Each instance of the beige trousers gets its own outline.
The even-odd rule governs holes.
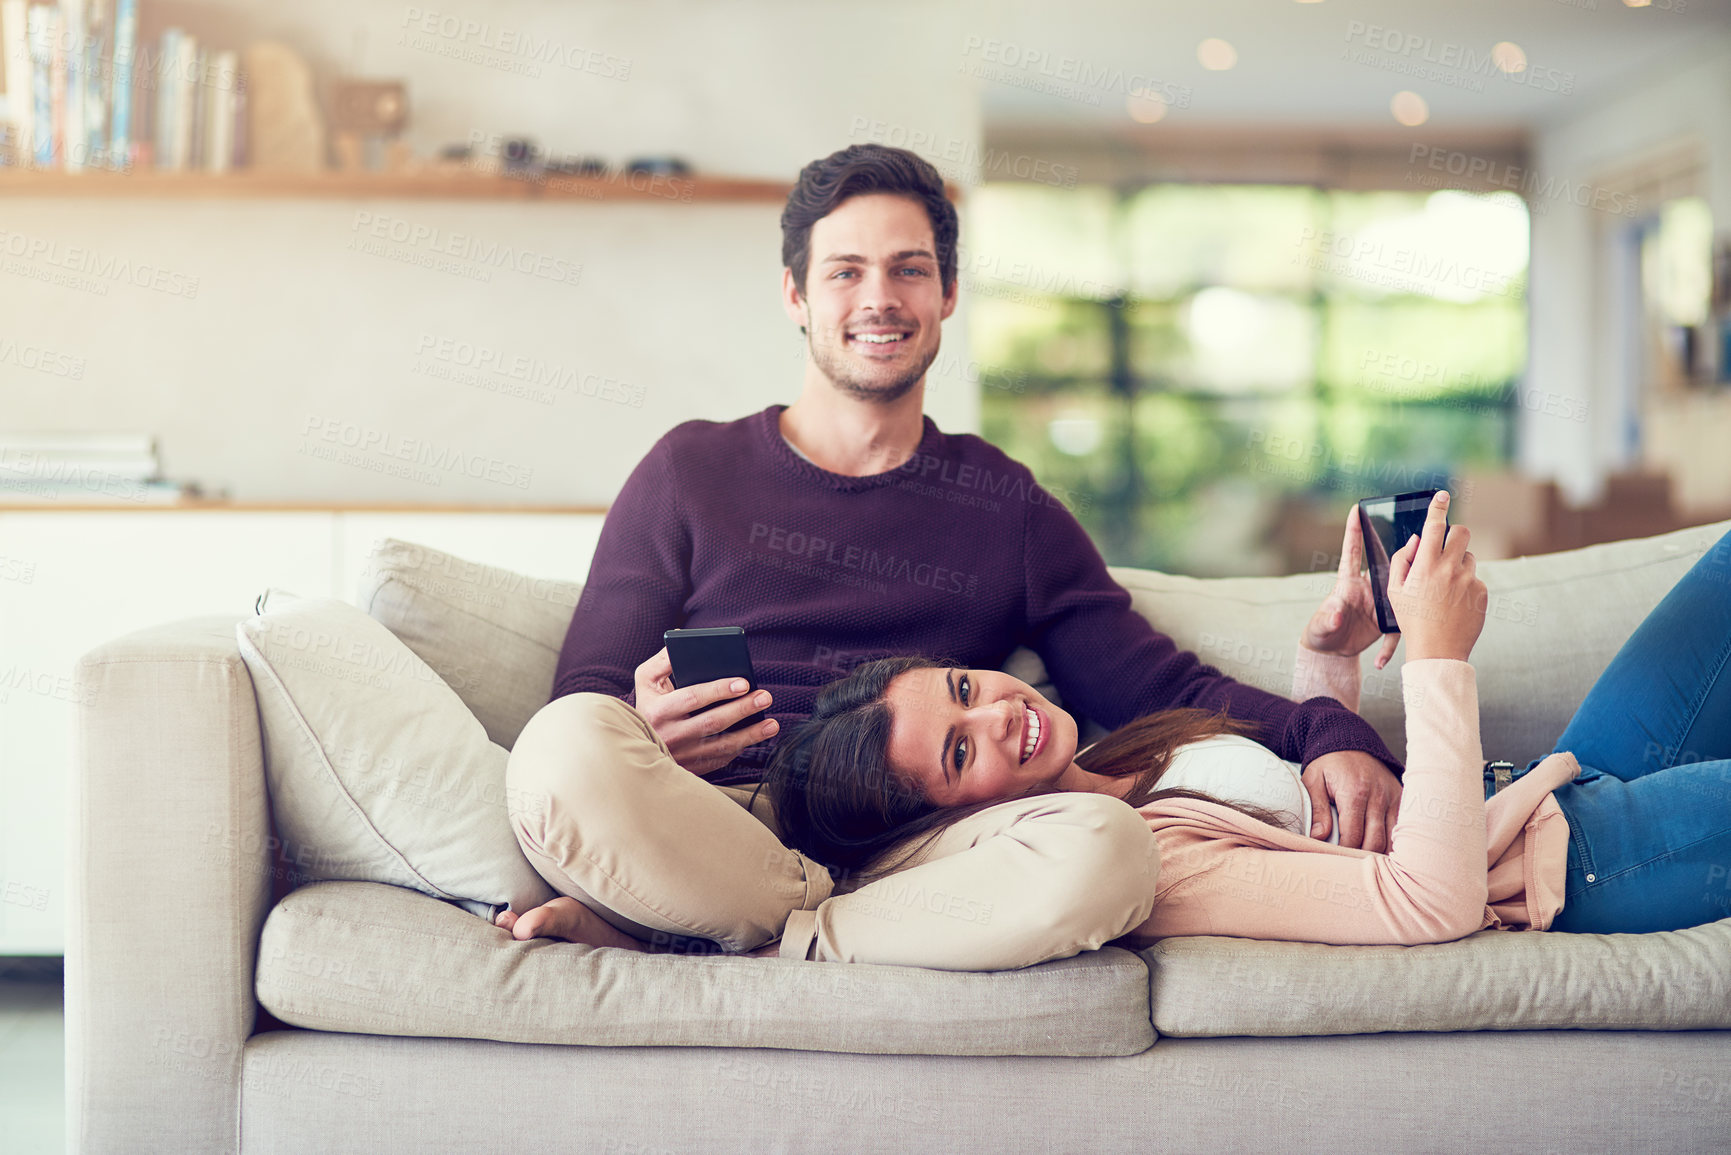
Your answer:
[[[879,963],[959,970],[1012,969],[1098,947],[1138,926],[1152,911],[1158,854],[1152,831],[1134,808],[1111,796],[1083,793],[1047,794],[1001,803],[947,827],[908,867],[856,889],[836,885],[823,865],[781,843],[766,795],[748,809],[753,787],[717,787],[679,766],[644,717],[616,697],[586,693],[556,698],[530,719],[509,756],[507,775],[514,831],[528,860],[555,891],[581,901],[621,931],[648,942],[678,936],[712,940],[730,951],[749,951],[779,938],[781,958]]]

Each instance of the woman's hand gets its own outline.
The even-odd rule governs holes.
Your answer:
[[[1449,493],[1440,490],[1432,499],[1421,536],[1410,540],[1390,558],[1390,601],[1404,632],[1410,660],[1441,657],[1466,661],[1483,628],[1488,600],[1486,585],[1476,577],[1476,561],[1467,548],[1470,536],[1465,526],[1446,526]]]
[[[1355,657],[1381,637],[1382,645],[1375,660],[1375,668],[1381,670],[1392,657],[1400,641],[1400,634],[1383,635],[1377,622],[1369,577],[1363,571],[1364,561],[1358,509],[1356,504],[1349,508],[1335,585],[1308,623],[1301,638],[1302,647],[1320,653]]]

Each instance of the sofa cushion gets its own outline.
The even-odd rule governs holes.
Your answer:
[[[605,1046],[730,1046],[883,1054],[1108,1056],[1138,1053],[1152,1044],[1146,965],[1131,952],[1112,947],[1017,970],[976,973],[859,964],[839,965],[740,955],[657,955],[543,939],[520,941],[447,905],[401,887],[336,882],[301,886],[272,909],[262,932],[257,973],[259,1002],[285,1023],[323,1031]]]
[[[1525,558],[1481,561],[1476,571],[1489,591],[1487,621],[1471,658],[1478,674],[1484,756],[1523,764],[1550,753],[1578,704],[1632,631],[1702,553],[1731,528],[1727,521],[1656,536]],[[1334,558],[1322,558],[1318,572],[1280,577],[1200,579],[1122,567],[1109,572],[1131,592],[1134,607],[1158,630],[1234,679],[1284,696],[1290,693],[1296,644],[1304,625],[1334,583]],[[1363,689],[1359,712],[1378,730],[1396,756],[1404,758],[1405,735],[1400,673],[1405,647],[1382,672],[1372,669],[1373,649],[1362,655]]]
[[[1161,1034],[1177,1036],[1298,1036],[1402,1032],[1575,1028],[1599,1030],[1686,1030],[1731,1028],[1731,918],[1683,930],[1642,934],[1584,934],[1486,929],[1455,942],[1413,946],[1340,946],[1207,936],[1169,938],[1140,951],[1150,967],[1154,1024]]]
[[[549,900],[554,894],[524,857],[512,830],[505,780],[507,750],[489,741],[479,722],[448,685],[386,628],[350,604],[327,598],[301,598],[273,589],[260,599],[259,613],[236,624],[239,649],[254,683],[264,742],[265,768],[273,813],[289,859],[307,878],[369,880],[414,888],[434,897],[465,902],[473,913],[489,917],[503,904],[521,912]]]
[[[558,656],[581,592],[580,583],[531,577],[469,561],[417,544],[386,537],[373,549],[361,576],[357,604],[394,633],[456,692],[485,728],[492,741],[509,750],[529,718],[549,700]]]

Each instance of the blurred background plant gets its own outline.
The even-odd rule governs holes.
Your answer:
[[[1528,207],[1513,192],[1346,192],[1304,187],[1167,184],[1125,189],[1003,183],[982,185],[970,198],[961,264],[971,344],[983,368],[983,433],[1063,494],[1111,563],[1202,575],[1273,573],[1307,567],[1306,553],[1278,529],[1296,505],[1340,509],[1358,496],[1443,485],[1465,467],[1504,467],[1511,459],[1526,347]]]

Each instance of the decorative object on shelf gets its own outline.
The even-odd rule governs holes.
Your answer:
[[[397,149],[395,140],[407,124],[408,102],[405,81],[345,79],[335,82],[331,104],[331,124],[334,148],[340,170],[349,171],[386,169],[402,171],[410,157],[406,149]]]
[[[471,143],[444,145],[437,153],[433,166],[436,171],[446,174],[468,174],[494,176],[502,171],[502,163],[498,154],[478,149]]]
[[[324,170],[324,127],[314,93],[311,69],[303,58],[288,45],[273,41],[262,41],[249,45],[245,52],[245,70],[248,77],[247,126],[251,167],[260,171],[305,173]]]
[[[502,141],[501,152],[505,170],[511,173],[525,173],[533,170],[540,155],[540,151],[533,141],[525,137],[510,137]]]
[[[608,166],[603,159],[592,156],[577,156],[573,155],[559,160],[550,159],[544,166],[544,171],[550,175],[566,175],[588,177],[603,177],[608,171]]]
[[[692,168],[684,159],[671,156],[650,156],[631,160],[626,167],[626,172],[679,177],[691,176]]]

